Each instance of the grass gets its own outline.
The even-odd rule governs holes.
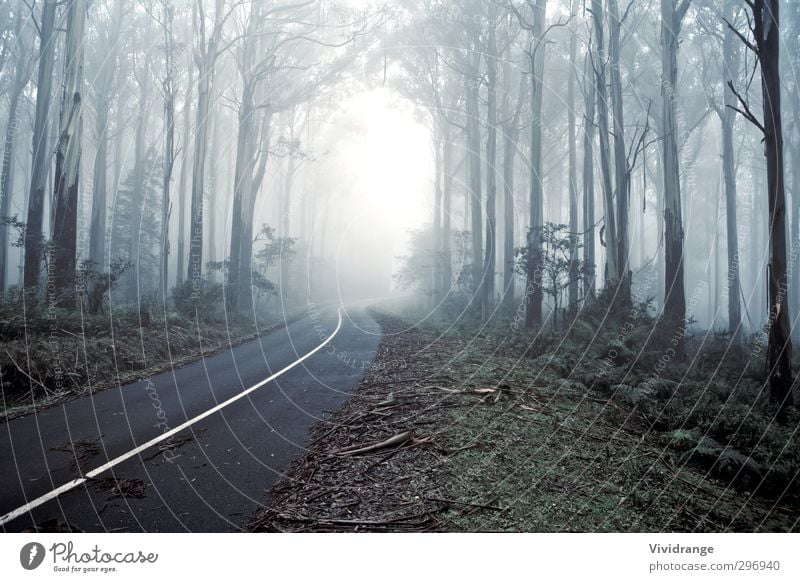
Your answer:
[[[484,325],[466,320],[456,325],[426,322],[422,325],[447,338],[462,339],[457,351],[439,354],[457,388],[506,386],[503,397],[494,403],[448,409],[447,427],[442,434],[460,442],[477,443],[448,464],[448,494],[459,504],[496,507],[500,510],[451,510],[448,529],[470,531],[791,531],[797,528],[800,504],[798,416],[795,410],[785,424],[778,424],[759,372],[760,355],[750,344],[730,350],[725,336],[701,333],[686,337],[687,357],[664,358],[670,347],[652,332],[656,323],[642,310],[634,316],[604,318],[603,306],[582,315],[568,331],[557,334],[512,330],[510,319]]]

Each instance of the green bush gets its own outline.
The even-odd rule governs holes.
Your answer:
[[[180,285],[176,285],[173,289],[173,300],[176,311],[181,315],[188,318],[198,317],[203,320],[210,321],[219,319],[223,309],[223,289],[222,284],[203,279],[198,286],[191,281],[185,281]]]

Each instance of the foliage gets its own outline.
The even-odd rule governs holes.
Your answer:
[[[434,251],[432,227],[429,225],[424,228],[415,230],[410,232],[410,254],[400,257],[401,266],[393,277],[399,288],[406,290],[416,290],[427,296],[434,294],[433,281],[434,268],[436,263],[436,256]]]
[[[110,272],[100,272],[95,269],[95,262],[88,260],[81,261],[77,275],[77,285],[84,310],[91,315],[99,312],[107,301],[111,292],[117,287],[123,275],[132,265],[128,260],[116,259],[110,262]]]
[[[289,237],[278,237],[275,229],[264,223],[261,229],[255,238],[254,243],[263,242],[261,249],[254,254],[254,262],[256,269],[260,270],[262,274],[268,269],[280,263],[289,262],[293,260],[296,253],[294,247],[298,239]]]
[[[540,255],[535,262],[531,254],[531,248],[527,245],[515,249],[517,272],[527,276],[532,268],[538,263],[538,269],[541,276],[541,283],[543,292],[552,298],[554,316],[553,325],[555,329],[559,308],[562,303],[562,295],[572,282],[582,280],[586,272],[585,262],[581,260],[579,251],[583,245],[576,242],[575,249],[576,257],[574,262],[571,258],[571,251],[573,240],[577,235],[571,235],[568,225],[546,222],[541,230],[540,236],[542,244]]]
[[[160,179],[160,162],[152,151],[148,151],[143,160],[141,168],[133,168],[121,184],[117,193],[113,213],[110,217],[110,256],[124,258],[131,263],[128,269],[128,277],[136,277],[143,293],[157,290],[159,278],[160,260],[161,213],[160,204],[162,194]],[[141,223],[134,225],[135,204],[141,208]],[[131,237],[136,237],[135,248],[138,256],[131,256]]]
[[[204,321],[218,321],[222,311],[223,285],[203,278],[198,284],[190,280],[185,281],[173,288],[173,300],[176,311],[184,317],[197,318]]]

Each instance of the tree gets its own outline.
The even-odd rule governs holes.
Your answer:
[[[780,52],[780,35],[779,0],[754,0],[749,4],[752,16],[752,42],[729,23],[729,27],[757,57],[760,66],[763,101],[763,122],[759,121],[751,110],[748,103],[736,90],[732,83],[728,85],[736,97],[740,107],[734,107],[762,132],[767,166],[767,193],[769,220],[769,269],[768,282],[769,304],[767,364],[771,399],[777,404],[780,418],[784,418],[788,407],[793,406],[791,358],[792,346],[789,323],[788,284],[786,242],[786,207],[784,177],[783,138],[779,60]]]
[[[208,143],[211,106],[211,92],[224,24],[233,11],[225,9],[224,0],[215,0],[215,11],[210,23],[211,31],[206,30],[209,24],[203,0],[198,0],[197,4],[193,4],[193,19],[197,40],[194,50],[194,59],[198,75],[198,89],[191,194],[191,205],[189,229],[189,261],[187,277],[192,283],[194,291],[199,291],[202,281],[203,241],[203,212],[205,180],[205,168]]]
[[[585,109],[583,139],[583,221],[585,233],[585,243],[583,248],[584,274],[584,294],[586,302],[591,303],[595,295],[595,267],[596,263],[595,250],[595,229],[594,148],[595,104],[597,90],[595,86],[593,70],[592,72],[590,65],[592,49],[591,44],[587,47],[587,53],[584,68],[584,105]]]
[[[529,32],[529,36],[526,51],[529,68],[531,111],[530,152],[529,228],[527,244],[529,249],[525,256],[530,263],[525,270],[526,278],[526,299],[525,326],[529,328],[542,323],[542,302],[543,298],[540,263],[541,257],[541,230],[543,226],[542,143],[542,118],[545,33],[546,0],[525,0],[531,14],[528,20],[516,8],[512,7],[522,27]]]
[[[577,33],[573,29],[570,33],[569,50],[569,63],[570,71],[568,81],[567,99],[568,115],[568,173],[570,246],[570,279],[568,299],[569,305],[572,309],[577,306],[578,298],[579,277],[576,276],[578,263],[578,195],[577,172],[576,120],[575,87],[575,77],[577,45]],[[577,10],[577,0],[572,0],[570,7],[571,18],[575,18]]]
[[[75,307],[75,276],[76,272],[78,191],[80,183],[81,142],[83,107],[83,68],[84,34],[87,6],[87,0],[69,0],[67,6],[67,25],[64,56],[65,66],[59,137],[56,152],[56,162],[54,180],[52,248],[50,255],[52,263],[50,284],[53,288],[55,304],[67,308]]]
[[[164,106],[165,124],[165,134],[163,164],[161,226],[161,262],[159,272],[159,292],[165,303],[168,297],[169,263],[170,246],[169,241],[169,223],[172,205],[171,198],[171,183],[175,160],[175,92],[176,88],[175,51],[173,32],[174,9],[168,0],[162,0],[162,24],[164,39],[165,70],[162,85],[162,95]]]
[[[116,0],[110,22],[106,22],[106,29],[98,56],[101,62],[95,81],[91,86],[95,97],[96,136],[97,146],[94,161],[92,193],[92,207],[90,223],[89,261],[101,271],[105,264],[106,222],[108,158],[108,138],[109,114],[116,82],[118,63],[118,54],[121,42],[120,35],[121,31],[123,0]]]
[[[496,2],[491,0],[488,7],[488,35],[485,52],[487,89],[487,122],[486,165],[486,246],[483,273],[482,319],[486,319],[494,305],[495,285],[495,272],[497,239],[496,228],[496,210],[497,188],[496,184],[497,136],[497,42],[496,38],[497,20]]]
[[[33,134],[31,178],[25,234],[24,285],[27,288],[38,288],[42,263],[42,235],[44,211],[44,200],[50,163],[50,154],[48,137],[49,129],[49,113],[52,89],[55,42],[54,32],[57,0],[44,0],[39,29],[39,50],[35,116]]]
[[[30,77],[31,61],[30,56],[28,25],[23,19],[23,12],[20,6],[16,11],[13,35],[16,55],[15,70],[12,85],[9,92],[8,118],[6,125],[3,152],[2,166],[0,170],[0,225],[0,294],[4,292],[7,286],[8,248],[9,243],[8,226],[5,221],[9,218],[11,199],[13,193],[14,175],[14,162],[16,139],[20,127],[19,110],[20,100]]]
[[[722,139],[723,182],[725,197],[728,275],[727,280],[728,316],[728,328],[734,343],[740,343],[741,315],[739,268],[739,248],[737,226],[737,192],[734,147],[734,127],[736,99],[732,88],[724,83],[724,97],[722,107],[712,100],[712,106],[720,120]],[[739,79],[740,54],[735,45],[736,39],[732,28],[726,27],[723,34],[722,45],[722,78]],[[734,23],[734,0],[725,0],[723,7],[723,21]]]
[[[686,314],[686,305],[684,285],[684,253],[683,249],[684,235],[682,220],[679,159],[678,150],[677,100],[676,96],[678,72],[677,64],[678,42],[683,20],[692,0],[681,0],[680,5],[676,6],[676,0],[661,0],[662,81],[661,85],[662,107],[662,129],[661,134],[663,158],[664,204],[665,287],[663,319],[669,327],[681,327]]]
[[[553,299],[553,330],[557,329],[558,317],[564,291],[569,289],[574,281],[581,278],[584,267],[581,261],[574,259],[573,245],[580,248],[580,244],[574,241],[574,237],[568,225],[545,222],[541,230],[542,250],[539,266],[542,274],[542,290]],[[530,250],[529,245],[517,249],[518,261],[518,268],[523,275],[531,263],[527,255]]]
[[[597,52],[593,55],[592,64],[595,76],[595,87],[597,91],[596,109],[597,113],[604,208],[604,225],[601,231],[601,244],[605,233],[606,259],[605,280],[607,289],[613,289],[614,283],[617,279],[619,271],[617,263],[618,253],[614,250],[619,248],[617,240],[617,229],[613,198],[614,194],[611,177],[611,172],[608,113],[609,107],[606,74],[606,55],[604,43],[604,36],[603,13],[601,0],[592,0],[591,9],[594,28],[594,39]]]
[[[181,144],[182,153],[177,198],[178,228],[176,256],[176,285],[180,286],[184,282],[186,251],[185,247],[186,237],[186,200],[188,177],[188,172],[190,164],[191,120],[193,88],[193,72],[192,59],[188,56],[188,78],[185,86],[182,116],[183,130]]]
[[[616,247],[609,246],[609,253],[616,253],[616,263],[617,271],[609,276],[616,286],[613,290],[615,297],[615,303],[623,307],[628,307],[631,301],[630,290],[629,241],[629,173],[626,152],[624,114],[620,65],[620,37],[621,21],[616,0],[607,0],[607,6],[610,26],[609,43],[609,54],[611,85],[611,102],[613,113],[613,122],[616,204]]]

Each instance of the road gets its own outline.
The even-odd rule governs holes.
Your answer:
[[[285,327],[234,348],[141,381],[97,393],[0,424],[0,513],[3,531],[22,531],[61,522],[86,531],[209,532],[242,530],[251,514],[264,502],[266,492],[292,461],[306,450],[311,427],[342,405],[354,390],[372,360],[380,340],[380,325],[362,308],[341,309],[341,318],[334,307],[311,312]],[[264,384],[266,379],[294,363],[294,367]],[[160,438],[160,442],[147,446],[148,441]],[[296,363],[316,348],[317,352]]]

